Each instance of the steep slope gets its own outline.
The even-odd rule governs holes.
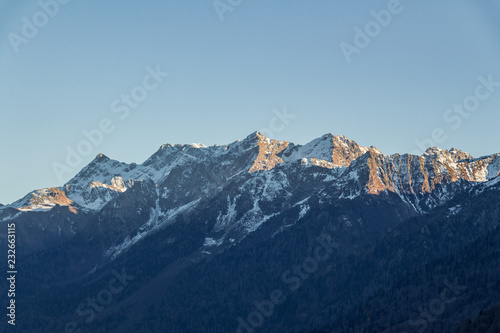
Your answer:
[[[349,295],[349,300],[342,304],[336,301],[330,303],[329,308],[337,306],[335,323],[316,330],[310,331],[315,333],[352,331],[357,332],[451,332],[466,318],[475,317],[479,311],[497,302],[500,298],[500,266],[496,264],[500,246],[500,208],[498,200],[500,189],[497,184],[493,186],[482,186],[480,190],[469,195],[463,195],[447,205],[436,209],[429,215],[415,218],[397,227],[364,253],[337,267],[349,277],[348,289],[355,291],[355,295]],[[368,272],[378,272],[374,276]],[[460,288],[448,289],[458,285]],[[327,308],[322,312],[329,313]]]
[[[257,328],[263,332],[306,332],[335,320],[334,324],[320,328],[317,332],[374,332],[392,329],[397,332],[416,331],[422,326],[419,309],[428,306],[446,286],[445,280],[462,288],[454,303],[447,304],[438,321],[428,322],[427,327],[437,333],[455,328],[465,318],[474,317],[479,306],[487,308],[500,292],[498,266],[493,264],[499,249],[499,183],[483,185],[461,194],[446,205],[435,209],[429,214],[413,217],[397,216],[402,212],[391,200],[399,197],[390,193],[377,196],[365,194],[364,198],[322,201],[318,195],[302,201],[268,220],[255,231],[220,254],[202,254],[200,248],[209,253],[215,245],[206,242],[206,235],[213,227],[217,204],[209,203],[208,208],[178,218],[178,222],[151,236],[150,241],[137,243],[135,250],[116,258],[113,268],[123,268],[134,277],[129,290],[91,322],[81,324],[93,332],[132,332],[138,329],[155,332],[235,332],[240,323],[238,318],[246,319],[276,290],[282,290],[286,300],[276,306]],[[69,310],[58,309],[46,316],[57,315],[68,320],[76,318],[72,311],[85,296],[98,293],[110,272],[105,270],[88,280],[86,293],[76,293],[79,283],[62,290],[47,290],[48,299],[55,299],[64,294],[77,294]],[[313,264],[316,248],[323,243],[331,253],[326,260]],[[317,167],[309,167],[313,174]]]
[[[282,274],[312,254],[319,238],[326,236],[334,251],[323,272],[308,278],[313,284],[289,295],[293,299],[277,310],[278,316],[268,321],[268,331],[297,331],[332,324],[332,318],[345,314],[358,318],[358,311],[377,288],[393,288],[393,284],[424,264],[466,246],[496,226],[498,213],[493,198],[498,198],[500,154],[477,158],[456,149],[430,148],[421,156],[395,154],[387,156],[374,147],[364,147],[342,136],[324,135],[303,146],[284,141],[271,140],[257,132],[225,146],[183,145],[165,144],[142,164],[118,162],[100,154],[64,186],[34,191],[11,205],[0,207],[0,224],[15,222],[18,236],[20,266],[22,270],[20,302],[35,317],[20,330],[34,333],[41,327],[50,327],[43,332],[63,331],[65,323],[76,320],[91,331],[135,331],[142,321],[151,322],[150,331],[167,330],[171,332],[221,332],[235,329],[235,318],[253,312],[253,301],[264,299],[278,285]],[[83,300],[100,292],[112,269],[119,271],[125,267],[137,278],[95,321],[87,324],[75,310]],[[393,255],[404,255],[406,260],[387,264]],[[41,298],[51,305],[41,309],[38,302]],[[386,273],[395,270],[394,277]],[[211,320],[219,324],[209,326]]]
[[[429,149],[420,157],[409,155],[398,155],[385,156],[375,147],[363,147],[343,136],[324,135],[303,146],[283,141],[270,140],[258,132],[254,132],[244,139],[225,146],[216,146],[208,147],[200,144],[182,145],[166,144],[142,164],[128,164],[112,160],[101,154],[62,187],[38,190],[9,206],[26,211],[50,209],[56,205],[71,206],[75,212],[79,209],[99,210],[109,201],[127,190],[137,181],[150,179],[157,184],[165,183],[171,173],[183,172],[184,168],[191,168],[193,172],[203,173],[206,179],[203,183],[209,186],[201,191],[207,194],[212,193],[228,180],[242,173],[270,170],[283,163],[291,163],[300,159],[302,165],[314,165],[326,168],[343,170],[348,168],[339,182],[343,186],[351,180],[357,180],[358,170],[370,176],[362,182],[368,193],[375,194],[385,191],[391,191],[402,195],[413,194],[431,193],[441,184],[446,184],[462,180],[469,182],[482,182],[490,180],[500,174],[500,154],[474,159],[470,155],[454,148],[449,151],[434,147]],[[202,164],[206,166],[206,170],[196,170]],[[361,160],[351,166],[357,159]]]
[[[233,230],[240,233],[238,239],[255,230],[268,219],[295,202],[290,202],[274,210],[265,210],[266,202],[291,198],[298,202],[313,194],[321,195],[321,200],[352,199],[369,195],[387,195],[391,193],[399,196],[402,211],[413,210],[415,214],[422,214],[450,200],[458,193],[483,182],[490,181],[500,173],[500,154],[474,159],[468,154],[455,149],[449,151],[430,147],[422,156],[404,155],[384,155],[374,147],[363,147],[343,136],[324,135],[303,146],[283,141],[270,140],[257,131],[243,139],[224,146],[205,146],[200,144],[182,145],[165,144],[142,164],[127,164],[113,160],[101,154],[62,187],[37,190],[1,210],[0,219],[5,221],[23,216],[14,214],[10,209],[41,214],[59,206],[67,206],[70,213],[108,216],[104,212],[108,210],[121,211],[122,219],[136,215],[142,220],[141,231],[134,229],[138,222],[133,223],[133,229],[123,229],[133,234],[126,240],[114,239],[108,245],[108,253],[116,253],[112,248],[122,249],[136,243],[151,231],[170,223],[177,214],[195,209],[202,203],[215,198],[219,212],[214,232]],[[127,193],[132,187],[145,182],[154,189],[156,199],[148,206],[128,205],[136,210],[115,208],[123,207],[121,201],[135,201]],[[60,225],[55,228],[39,227],[45,232],[57,232],[47,238],[57,239]],[[294,185],[297,181],[301,182],[308,191],[302,191]],[[242,210],[246,212],[244,216],[234,215]],[[82,228],[74,226],[72,230],[76,233]],[[241,190],[233,191],[237,183]],[[35,229],[26,232],[36,234]]]

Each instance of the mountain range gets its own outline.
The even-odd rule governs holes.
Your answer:
[[[476,158],[455,148],[448,150],[432,147],[420,156],[408,154],[385,155],[375,147],[363,147],[344,136],[324,135],[304,145],[270,139],[256,131],[245,138],[226,145],[166,144],[141,164],[120,162],[100,154],[64,185],[33,191],[10,205],[0,206],[1,233],[6,232],[8,224],[16,224],[18,332],[369,332],[498,332],[500,295],[500,202],[500,153]]]

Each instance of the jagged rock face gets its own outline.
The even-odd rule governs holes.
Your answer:
[[[354,141],[350,140],[343,136],[333,136],[332,139],[332,163],[343,166],[350,166],[351,162],[355,160],[364,154],[368,152],[376,154],[381,154],[376,148],[369,148],[360,146]]]
[[[444,150],[437,147],[429,147],[423,155],[424,157],[430,157],[439,161],[443,163],[450,163],[457,162],[463,160],[468,160],[473,158],[469,153],[461,151],[456,148],[453,148],[449,150]]]
[[[254,163],[249,170],[249,172],[253,172],[263,170],[269,170],[274,168],[278,164],[283,163],[283,159],[277,155],[288,147],[289,142],[273,140],[265,138],[261,133],[257,133],[258,140],[257,144],[258,148],[258,154],[254,161]]]
[[[95,181],[91,182],[91,186],[90,184],[91,189],[97,187],[104,187],[117,192],[125,192],[128,187],[133,183],[132,180],[129,180],[129,184],[127,187],[125,184],[122,177],[116,176],[111,179],[111,184],[104,184],[98,181]]]
[[[22,199],[12,204],[12,207],[14,207],[21,211],[29,211],[36,210],[51,209],[57,205],[62,206],[69,206],[71,212],[76,213],[77,209],[73,206],[74,202],[68,198],[64,192],[57,188],[53,187],[49,188],[37,190],[28,195]]]
[[[133,186],[136,181],[149,179],[157,184],[163,201],[169,201],[171,207],[214,195],[235,177],[241,177],[244,173],[269,172],[284,163],[289,164],[300,159],[301,163],[295,172],[302,172],[301,168],[315,166],[325,169],[318,172],[329,174],[330,179],[336,178],[337,186],[343,186],[342,195],[346,198],[362,193],[378,194],[388,190],[403,196],[432,193],[441,186],[463,180],[470,182],[484,182],[496,177],[500,171],[500,158],[498,154],[474,160],[471,155],[454,148],[448,151],[434,147],[430,148],[420,157],[406,154],[386,156],[374,147],[363,147],[343,136],[324,135],[303,146],[284,141],[271,140],[256,131],[243,140],[224,146],[207,147],[201,144],[183,145],[162,145],[158,151],[142,164],[127,164],[112,160],[102,154],[97,157],[63,187],[40,190],[27,199],[11,206],[22,210],[49,209],[55,205],[72,206],[73,210],[86,209],[97,211],[113,199]],[[338,169],[333,176],[327,169]]]
[[[380,153],[380,151],[373,147],[364,147],[359,145],[354,141],[350,140],[344,136],[334,136],[330,133],[318,138],[303,146],[290,144],[287,150],[286,148],[281,155],[285,161],[291,161],[303,158],[306,158],[315,161],[316,165],[321,165],[321,161],[326,162],[325,167],[331,168],[335,166],[339,167],[348,166],[355,160],[367,152],[371,151],[376,153]]]
[[[363,192],[370,194],[379,194],[387,191],[396,193],[404,200],[415,206],[419,210],[427,210],[450,199],[458,192],[477,182],[486,182],[498,176],[500,171],[500,156],[494,155],[473,160],[469,154],[446,151],[434,148],[422,156],[417,156],[406,154],[402,155],[398,154],[387,156],[371,151],[356,160],[350,165],[339,179],[340,184],[343,189],[342,195],[346,197],[356,196]],[[422,199],[426,199],[422,206]]]
[[[378,194],[385,191],[389,191],[401,194],[416,194],[429,193],[436,189],[436,185],[451,182],[457,180],[451,178],[445,166],[440,164],[434,160],[430,160],[409,154],[386,156],[369,152],[349,167],[349,173],[354,173],[359,177],[358,184],[362,185],[367,193],[372,194]],[[357,177],[352,176],[348,179],[356,179]]]

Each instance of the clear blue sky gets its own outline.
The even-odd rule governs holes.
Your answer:
[[[457,147],[477,156],[500,152],[500,87],[486,98],[467,119],[445,122],[443,116],[448,108],[475,94],[479,76],[500,81],[500,5],[492,1],[420,1],[401,0],[399,10],[380,31],[373,30],[370,45],[358,49],[348,64],[340,46],[342,42],[354,45],[355,30],[374,20],[370,12],[388,9],[388,0],[345,1],[317,0],[288,1],[245,0],[224,13],[221,20],[211,1],[190,1],[72,0],[51,17],[42,13],[38,1],[0,1],[0,101],[1,105],[0,152],[0,203],[9,203],[38,188],[62,185],[101,152],[116,160],[141,163],[164,143],[186,143],[225,144],[244,137],[253,131],[269,128],[275,115],[272,111],[285,109],[296,117],[274,134],[274,138],[305,143],[326,133],[343,134],[363,145],[375,145],[386,154],[416,151],[415,140],[429,139],[434,128],[442,128],[447,138],[437,145],[445,148]],[[53,169],[53,161],[64,163],[68,146],[74,149],[85,138],[81,131],[95,129],[103,118],[110,118],[115,128],[77,165],[59,179]],[[144,81],[147,66],[157,67],[169,74],[123,121],[110,105]],[[23,39],[23,17],[41,26],[35,35],[25,27],[26,42],[17,44],[18,52],[14,52],[13,33]]]

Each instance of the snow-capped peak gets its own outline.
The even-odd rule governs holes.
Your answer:
[[[199,143],[192,143],[190,146],[194,148],[207,148],[207,146],[203,144]]]
[[[379,150],[373,147],[364,147],[359,145],[354,141],[342,135],[335,135],[328,133],[304,145],[304,146],[291,144],[289,148],[283,153],[283,157],[284,161],[289,161],[298,160],[304,158],[310,159],[311,158],[324,161],[339,166],[347,166],[356,159],[369,151],[379,154],[382,154]]]
[[[431,147],[426,150],[422,156],[431,158],[437,160],[442,163],[452,163],[457,162],[461,160],[468,160],[474,158],[469,153],[462,151],[458,150],[457,148],[453,148],[449,150],[438,148],[440,147]]]
[[[340,177],[345,170],[346,177],[358,184],[359,180],[353,180],[365,170],[366,177],[378,192],[385,190],[415,193],[419,191],[430,192],[441,182],[455,182],[460,179],[471,182],[487,181],[500,175],[500,155],[496,155],[475,159],[469,154],[454,148],[446,150],[431,146],[421,157],[406,155],[384,156],[375,146],[364,147],[342,135],[325,134],[304,145],[300,145],[268,138],[257,130],[245,138],[226,145],[206,146],[200,143],[186,144],[164,144],[142,164],[120,162],[109,158],[101,153],[75,176],[62,187],[34,192],[12,205],[12,208],[35,207],[48,209],[56,205],[66,205],[95,210],[100,209],[115,197],[122,195],[140,181],[148,181],[159,186],[164,186],[165,197],[171,192],[170,185],[177,178],[189,180],[196,174],[207,175],[203,181],[212,182],[210,186],[193,192],[207,194],[234,179],[258,171],[268,171],[286,163],[292,168],[313,170],[311,168],[338,169],[329,174],[330,179]]]

